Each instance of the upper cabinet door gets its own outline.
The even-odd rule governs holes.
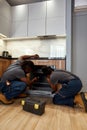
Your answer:
[[[47,18],[52,17],[56,17],[65,16],[65,7],[66,3],[64,2],[67,0],[51,0],[47,1]]]
[[[12,9],[12,21],[22,21],[27,20],[28,14],[28,5],[20,5],[16,6],[13,6]]]
[[[29,17],[30,21],[32,19],[41,19],[46,17],[46,1],[42,2],[39,2],[31,4],[29,4]]]
[[[16,21],[12,23],[12,27],[11,32],[12,30],[11,34],[11,37],[26,37],[27,35],[27,21]]]
[[[33,20],[29,20],[28,29],[28,35],[29,37],[40,36],[45,35],[45,19],[31,19]]]
[[[45,35],[45,27],[46,13],[46,2],[45,1],[43,2],[39,2],[31,4],[29,4],[29,13],[28,28],[28,36],[39,36],[37,35],[41,36],[39,35]]]
[[[51,18],[48,18],[47,21],[46,34],[47,35],[57,35],[61,36],[65,35],[65,21],[63,17],[55,17]]]
[[[66,4],[65,1],[67,0],[48,0],[50,1],[45,1],[33,3],[32,4],[22,5],[12,7],[12,28],[11,37],[19,37],[26,36],[31,37],[35,36],[52,35],[65,35],[65,8]]]
[[[9,36],[10,29],[11,23],[11,8],[9,4],[4,0],[5,1],[1,0],[0,1],[0,33],[1,33],[7,36],[8,38]]]
[[[11,37],[23,37],[27,36],[27,30],[28,26],[27,26],[28,12],[28,5],[18,5],[20,6],[16,6],[12,7],[12,26],[11,33]]]
[[[66,5],[65,0],[49,0],[51,1],[47,1],[47,19],[46,23],[47,21],[46,30],[46,34],[49,35],[64,35],[65,33],[65,7]]]

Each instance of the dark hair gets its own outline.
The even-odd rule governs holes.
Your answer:
[[[43,67],[42,70],[43,74],[46,76],[51,74],[53,70],[54,71],[55,70],[50,67]]]
[[[25,62],[24,60],[21,64],[21,66],[23,70],[27,68],[31,68],[33,71],[34,67],[34,63],[33,62],[29,60],[29,62],[27,59]]]

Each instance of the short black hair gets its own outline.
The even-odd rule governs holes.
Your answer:
[[[47,67],[43,67],[42,70],[43,74],[46,76],[51,74],[53,70],[54,72],[54,69],[53,69],[49,66]]]
[[[23,70],[27,68],[31,68],[33,71],[34,67],[34,63],[33,62],[29,60],[26,60],[22,62],[21,65],[21,66]]]

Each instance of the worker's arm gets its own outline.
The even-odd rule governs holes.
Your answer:
[[[37,54],[33,55],[24,55],[19,57],[20,60],[26,60],[31,58],[35,59],[39,58],[39,55]]]
[[[30,75],[28,73],[26,77],[19,79],[24,82],[25,82],[30,88],[32,84],[38,80],[37,76],[36,78],[35,76],[31,81],[30,79]]]
[[[51,83],[50,78],[46,77],[48,78],[46,78],[49,84],[54,91],[56,91],[56,86],[55,85]]]
[[[51,87],[54,91],[58,91],[62,88],[62,84],[58,83],[54,85],[54,84],[51,83],[50,78],[47,77],[47,80]]]
[[[20,78],[20,81],[25,82],[29,87],[30,88],[32,84],[38,80],[37,76],[36,78],[35,76],[31,81],[29,75],[26,77]],[[11,85],[11,82],[7,80],[6,81],[6,85],[9,86]]]

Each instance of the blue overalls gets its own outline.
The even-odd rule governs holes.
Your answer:
[[[2,95],[3,93],[8,100],[9,100],[15,97],[16,97],[26,89],[26,83],[25,83],[21,81],[11,81],[11,85],[6,85],[6,83],[5,82],[1,82],[0,80],[0,90],[2,93]]]
[[[58,91],[59,92],[55,94],[53,98],[53,102],[54,104],[63,105],[67,105],[73,107],[74,105],[74,98],[76,94],[80,91],[82,87],[82,83],[80,79],[73,79],[69,81],[65,84],[62,84],[62,88]]]

